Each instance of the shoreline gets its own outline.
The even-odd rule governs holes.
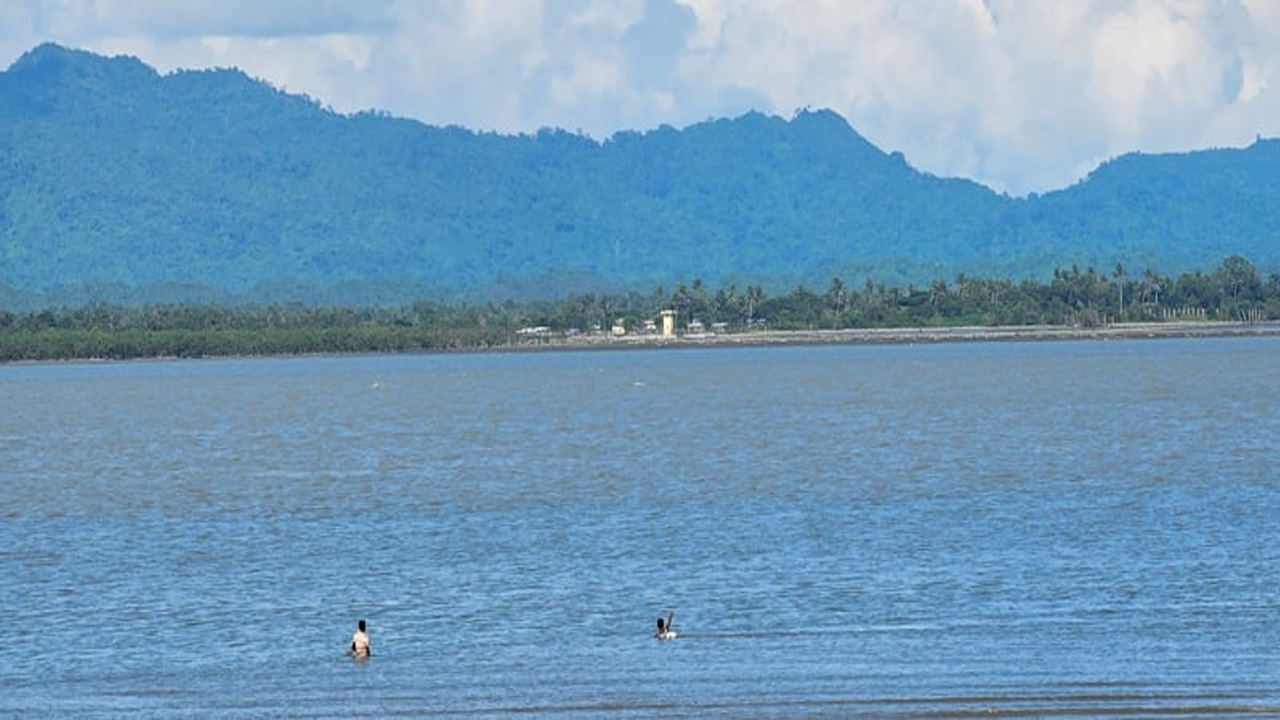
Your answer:
[[[1131,340],[1232,337],[1261,337],[1280,336],[1280,320],[1254,323],[1214,321],[1192,322],[1142,323],[1119,323],[1095,327],[1038,325],[1030,326],[976,326],[823,330],[767,330],[717,334],[710,333],[662,335],[584,336],[568,338],[547,338],[515,344],[513,350],[607,349],[798,345],[846,344],[859,345],[1013,341],[1030,342],[1072,340]]]
[[[148,355],[127,358],[77,357],[0,360],[0,366],[72,363],[105,363],[260,358],[284,359],[298,357],[337,357],[383,355],[414,355],[633,350],[671,350],[707,348],[838,345],[895,345],[994,342],[1108,341],[1200,338],[1280,337],[1280,319],[1258,322],[1202,321],[1178,321],[1162,323],[1119,323],[1095,327],[1041,325],[1019,326],[975,326],[849,329],[833,330],[757,330],[740,332],[663,335],[634,335],[614,336],[599,334],[568,337],[542,337],[509,343],[472,347],[410,349],[399,351],[372,351],[240,354],[236,353],[186,356]]]

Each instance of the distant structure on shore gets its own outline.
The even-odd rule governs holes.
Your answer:
[[[675,334],[675,327],[676,311],[668,309],[661,311],[661,325],[662,323],[661,334],[664,337],[673,337]]]

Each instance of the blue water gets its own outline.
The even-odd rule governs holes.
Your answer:
[[[0,366],[0,607],[8,647],[0,664],[0,715],[553,715],[559,716],[1136,715],[1280,712],[1280,339],[1241,339],[702,349],[22,365]],[[359,618],[368,619],[375,657],[358,663],[342,655]],[[655,619],[674,606],[678,640],[651,640]]]

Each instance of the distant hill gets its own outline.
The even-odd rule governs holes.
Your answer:
[[[848,282],[921,283],[962,273],[1044,278],[1057,266],[1208,269],[1237,252],[1269,272],[1280,263],[1280,140],[1260,140],[1248,149],[1118,157],[1072,188],[1029,198],[1009,198],[965,179],[938,179],[871,145],[832,111],[801,112],[789,120],[754,114],[678,128],[619,133],[602,142],[557,130],[514,136],[437,127],[375,113],[343,115],[232,70],[178,72],[162,76],[133,57],[108,58],[47,44],[32,49],[0,75],[0,306],[23,298],[180,300],[228,297],[326,302],[390,302],[423,295],[457,298],[556,297],[569,292],[640,290],[698,279],[710,284],[760,284],[769,289],[825,285],[836,275]]]

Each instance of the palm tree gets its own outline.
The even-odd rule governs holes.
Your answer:
[[[829,306],[833,313],[833,328],[839,325],[840,319],[843,315],[846,307],[848,297],[845,285],[839,277],[834,277],[826,294],[826,298]]]
[[[711,315],[709,319],[712,322],[733,322],[737,320],[731,312],[739,303],[736,287],[732,284],[727,288],[720,288],[710,300],[711,310]]]
[[[690,320],[697,319],[705,323],[710,321],[710,302],[705,284],[700,278],[694,278],[688,290],[688,298],[690,305]]]
[[[1159,308],[1160,302],[1161,282],[1158,274],[1152,269],[1149,268],[1144,271],[1144,277],[1147,288],[1151,291],[1154,296],[1154,304]]]
[[[937,279],[932,281],[928,292],[929,302],[933,309],[935,315],[939,314],[939,305],[943,299],[949,294],[949,290],[945,281]]]
[[[602,318],[601,323],[602,330],[607,334],[609,334],[613,324],[613,307],[609,297],[602,293],[598,299],[598,307]]]
[[[746,289],[747,325],[750,326],[754,323],[754,312],[756,308],[764,299],[764,293],[762,288],[758,285],[749,285]]]
[[[1114,277],[1116,277],[1118,282],[1119,296],[1119,320],[1123,322],[1124,314],[1124,285],[1125,271],[1122,264],[1118,262],[1113,272]]]

